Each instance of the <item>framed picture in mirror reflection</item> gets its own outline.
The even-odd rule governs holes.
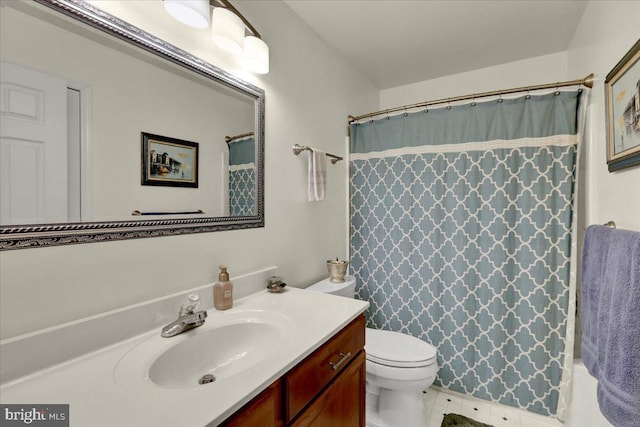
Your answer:
[[[141,132],[142,152],[142,185],[198,188],[198,143],[149,133]]]

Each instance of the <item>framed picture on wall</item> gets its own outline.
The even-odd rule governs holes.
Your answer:
[[[142,185],[182,187],[198,188],[198,143],[179,139],[142,132]]]
[[[605,84],[607,135],[607,162],[609,171],[611,172],[640,164],[640,38],[630,50],[620,61],[606,77]]]

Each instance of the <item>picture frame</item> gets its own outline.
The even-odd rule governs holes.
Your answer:
[[[142,154],[141,170],[142,174],[141,185],[198,188],[198,154],[199,147],[198,143],[145,132],[141,132]]]
[[[640,38],[618,63],[606,77],[605,83],[606,116],[607,130],[607,162],[609,173],[634,166],[640,165]]]

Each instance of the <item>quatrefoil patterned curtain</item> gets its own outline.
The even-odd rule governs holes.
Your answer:
[[[229,216],[245,216],[256,215],[255,206],[255,141],[253,136],[235,140],[228,144],[229,148]]]
[[[350,160],[350,232],[351,272],[357,279],[357,297],[369,301],[368,326],[411,334],[437,347],[439,371],[436,383],[442,387],[546,415],[555,415],[572,354],[575,279],[572,275],[572,237],[576,152],[578,141],[577,120],[580,91],[483,102],[394,116],[351,126]]]

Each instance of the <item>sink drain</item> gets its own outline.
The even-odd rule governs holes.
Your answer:
[[[211,374],[204,374],[199,381],[199,384],[206,384],[211,383],[215,381],[215,377]]]

